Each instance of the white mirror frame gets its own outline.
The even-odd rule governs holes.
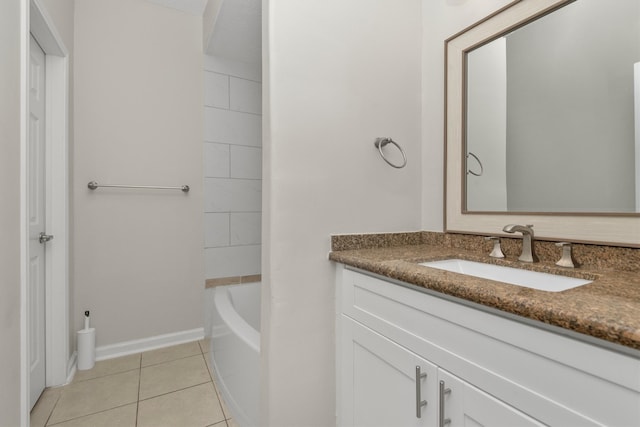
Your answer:
[[[466,52],[508,31],[518,27],[574,0],[518,0],[445,41],[445,204],[445,232],[492,235],[502,234],[502,228],[508,224],[533,224],[536,237],[548,240],[558,240],[632,247],[640,247],[640,216],[623,216],[612,214],[546,214],[474,213],[464,212],[463,208],[465,169],[463,159],[465,113],[464,108]]]

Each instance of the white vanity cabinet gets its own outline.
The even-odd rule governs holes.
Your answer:
[[[339,266],[337,278],[337,417],[339,426],[497,426],[512,427],[545,425],[565,427],[608,426],[640,426],[640,359],[635,357],[500,316],[458,301],[446,299]]]
[[[345,316],[342,323],[343,331],[342,340],[344,369],[343,373],[344,419],[343,425],[366,426],[434,426],[437,421],[437,367],[433,364],[355,321]]]

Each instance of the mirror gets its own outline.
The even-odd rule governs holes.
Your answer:
[[[446,231],[497,235],[507,223],[534,224],[536,236],[551,240],[566,240],[640,247],[639,183],[640,148],[635,127],[640,128],[640,95],[634,96],[640,84],[637,77],[634,90],[634,62],[640,62],[640,0],[605,2],[598,0],[518,0],[446,41],[446,176],[445,191]],[[621,62],[623,70],[614,67]]]
[[[640,112],[634,113],[634,65],[636,88],[640,88],[640,0],[616,0],[615,5],[601,0],[578,0],[468,52],[466,59],[466,211],[627,213],[640,211],[640,154]]]

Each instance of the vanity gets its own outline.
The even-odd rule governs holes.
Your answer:
[[[330,259],[336,263],[336,403],[338,426],[560,426],[640,426],[640,129],[640,0],[517,0],[445,41],[445,233],[427,232],[332,236]],[[501,243],[507,258],[500,258],[501,251],[484,238]]]
[[[640,424],[640,278],[638,272],[581,269],[570,274],[593,279],[591,283],[560,292],[542,291],[423,266],[423,262],[455,258],[484,263],[490,262],[488,255],[442,243],[437,237],[429,243],[333,251],[329,258],[336,262],[337,404],[338,425],[429,426],[635,426]],[[534,267],[539,271],[565,274],[561,268],[544,261]],[[517,267],[520,262],[508,254],[508,260],[497,260],[498,264]]]

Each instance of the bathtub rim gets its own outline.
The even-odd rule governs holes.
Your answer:
[[[260,332],[253,328],[235,309],[231,300],[230,289],[237,287],[261,287],[261,282],[254,282],[252,283],[219,286],[214,289],[214,302],[215,308],[223,322],[231,331],[235,335],[248,345],[252,350],[260,354],[260,345],[261,339]]]

